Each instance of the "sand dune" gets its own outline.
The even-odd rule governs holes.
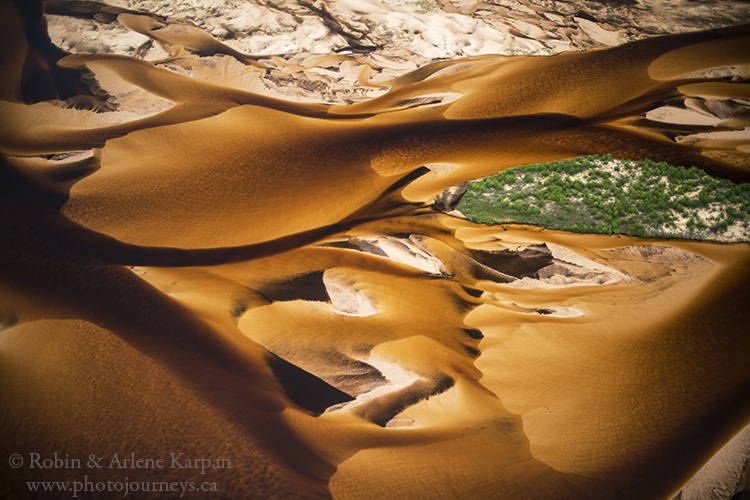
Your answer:
[[[747,138],[698,135],[741,132],[746,129],[750,25],[648,38],[624,45],[543,57],[496,55],[480,50],[463,59],[436,61],[409,72],[391,58],[393,78],[370,79],[376,61],[345,53],[317,62],[269,57],[218,39],[218,29],[202,17],[193,23],[118,6],[57,6],[56,14],[94,20],[151,39],[140,54],[63,54],[52,50],[40,12],[3,1],[3,83],[0,87],[0,363],[3,409],[1,496],[30,499],[26,481],[123,480],[217,482],[212,498],[481,499],[670,498],[749,421],[750,253],[748,246],[571,234],[525,226],[481,227],[434,210],[432,200],[450,186],[517,165],[599,153],[693,165],[737,181],[750,178]],[[130,452],[154,459],[176,452],[195,457],[231,460],[232,468],[212,467],[208,474],[174,468],[145,470],[8,468],[7,456],[56,453],[77,457]],[[610,24],[552,10],[527,2],[523,20],[506,11],[507,37],[532,40],[568,19],[591,44],[616,45],[624,37]],[[303,88],[312,69],[336,81],[379,88],[355,101],[310,102],[261,84],[260,71]],[[355,36],[354,2],[308,7],[350,45],[378,42]],[[504,6],[440,1],[440,17],[468,25]],[[695,498],[703,480],[694,480],[682,492]],[[381,4],[362,3],[377,18]]]

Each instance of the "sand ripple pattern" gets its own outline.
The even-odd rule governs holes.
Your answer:
[[[735,112],[748,96],[748,80],[720,73],[750,65],[750,25],[647,39],[618,47],[542,57],[485,55],[429,64],[383,84],[384,93],[351,104],[302,102],[247,89],[227,68],[275,72],[263,58],[223,45],[195,27],[182,29],[166,18],[112,8],[104,13],[165,48],[161,61],[113,54],[52,54],[31,28],[39,20],[10,1],[2,4],[4,54],[0,109],[0,354],[4,453],[106,454],[123,448],[147,457],[178,450],[193,456],[231,456],[236,469],[211,472],[226,498],[446,499],[451,498],[669,498],[748,420],[750,253],[747,246],[570,234],[527,227],[480,227],[434,210],[433,198],[451,186],[513,166],[592,154],[671,161],[741,181],[750,178],[746,113]],[[668,110],[646,117],[652,110],[684,103],[719,117],[708,125],[671,121]],[[27,472],[2,479],[3,494],[18,495]],[[367,65],[353,56],[336,55],[324,62],[360,67],[367,83]],[[107,470],[92,473],[95,480],[107,480]],[[737,131],[729,140],[710,134]]]

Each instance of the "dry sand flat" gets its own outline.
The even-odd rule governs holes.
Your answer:
[[[43,477],[30,468],[6,469],[11,453],[136,454],[153,458],[170,454],[232,460],[232,469],[211,469],[220,498],[670,498],[748,421],[750,262],[749,246],[569,234],[526,227],[481,227],[433,211],[431,200],[449,186],[515,165],[599,153],[693,164],[734,179],[747,179],[750,169],[745,140],[708,142],[709,149],[678,143],[677,135],[744,129],[748,114],[737,113],[707,125],[648,121],[644,115],[666,103],[694,106],[708,94],[743,107],[748,85],[739,75],[750,62],[750,27],[744,26],[643,40],[629,45],[544,58],[483,55],[431,64],[382,84],[380,95],[350,105],[303,102],[244,85],[236,64],[252,75],[259,68],[278,79],[283,64],[215,44],[194,26],[182,30],[177,20],[96,7],[98,17],[161,43],[160,61],[115,54],[78,54],[59,61],[71,73],[45,70],[60,56],[31,28],[27,39],[11,28],[25,21],[15,3],[3,2],[9,51],[3,58],[0,183],[0,319],[3,497],[26,498],[25,480],[74,480],[62,469]],[[189,480],[201,474],[150,470],[131,473],[135,480]],[[96,76],[109,101],[77,87],[78,69]],[[335,57],[345,78],[373,65],[349,54]],[[93,470],[91,480],[123,479],[115,470]],[[731,66],[731,77],[697,72]],[[85,152],[49,159],[45,154]],[[32,11],[25,22],[39,28]]]

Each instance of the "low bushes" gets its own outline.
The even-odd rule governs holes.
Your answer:
[[[730,181],[714,178],[697,168],[676,167],[648,160],[635,162],[614,159],[609,156],[587,156],[575,159],[513,168],[471,183],[457,207],[470,221],[487,224],[512,223],[531,224],[547,228],[586,233],[621,234],[643,237],[676,237],[730,241],[750,241],[750,184],[734,184]]]

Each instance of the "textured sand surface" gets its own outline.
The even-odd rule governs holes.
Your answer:
[[[0,394],[2,402],[1,497],[30,498],[26,481],[91,481],[216,481],[211,498],[470,499],[621,499],[696,498],[717,485],[730,496],[747,489],[742,435],[734,440],[702,472],[694,474],[748,424],[750,396],[750,246],[571,234],[523,226],[484,227],[433,210],[433,198],[452,185],[518,165],[596,153],[693,165],[738,181],[750,178],[749,140],[715,134],[746,131],[750,25],[645,38],[627,44],[544,57],[477,52],[464,59],[435,60],[427,53],[412,70],[386,49],[360,57],[351,49],[318,61],[271,57],[219,41],[219,25],[199,16],[190,24],[173,12],[135,13],[124,1],[115,7],[52,2],[57,17],[112,26],[110,37],[100,25],[90,48],[110,39],[109,50],[90,50],[67,56],[51,47],[40,11],[5,0],[2,5],[3,76],[0,91]],[[82,457],[132,453],[145,457],[184,456],[231,460],[232,468],[182,469],[10,469],[11,454]],[[539,4],[524,3],[534,19],[575,19],[591,46],[622,44],[605,25]],[[332,34],[359,7],[379,20],[381,3],[318,3],[307,6]],[[477,21],[503,6],[441,1],[439,12]],[[668,114],[646,115],[666,105],[699,108],[718,119],[696,123]],[[331,77],[326,87],[307,87],[314,68]],[[236,9],[269,9],[268,5],[234,3]],[[85,498],[113,498],[111,493],[92,492]],[[301,4],[285,7],[292,19]],[[315,24],[299,12],[297,22]],[[59,491],[44,498],[70,498]],[[141,492],[137,498],[165,498]]]

